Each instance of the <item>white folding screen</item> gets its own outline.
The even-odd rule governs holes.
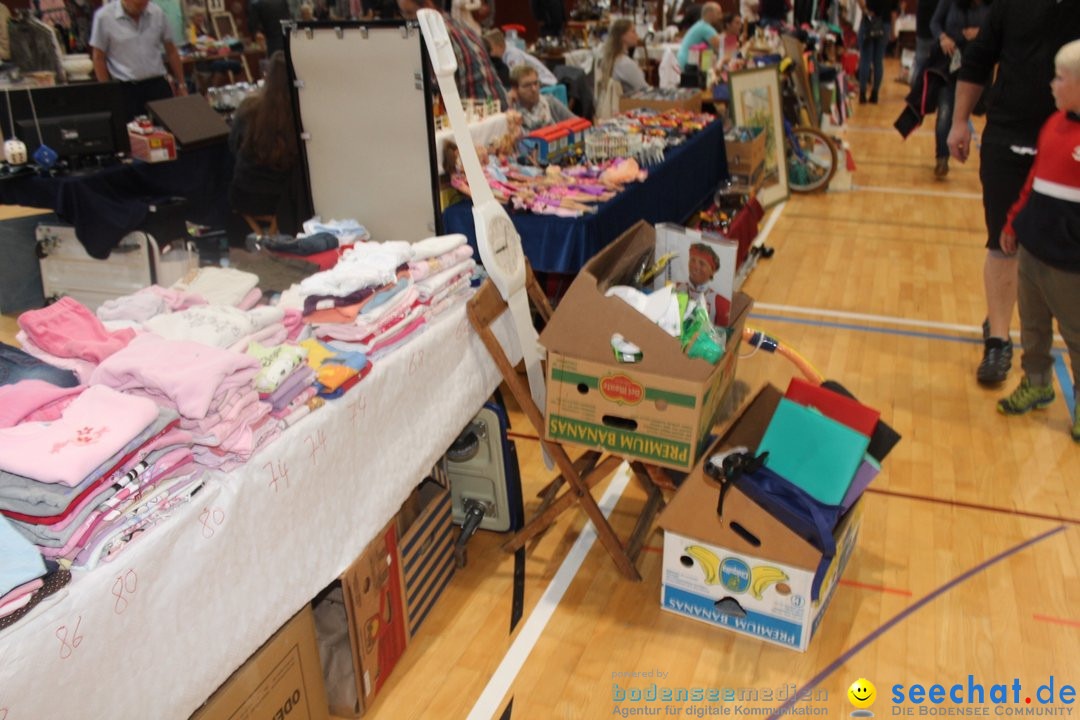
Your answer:
[[[418,27],[403,24],[301,23],[290,31],[286,47],[297,80],[296,93],[313,210],[324,219],[355,218],[368,229],[375,241],[397,240],[416,241],[435,234],[438,211],[430,101],[424,80],[422,42]]]

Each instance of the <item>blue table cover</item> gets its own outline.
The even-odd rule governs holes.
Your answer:
[[[668,151],[663,163],[649,168],[649,177],[644,183],[633,183],[611,200],[598,206],[597,212],[577,218],[566,218],[528,213],[511,213],[511,217],[522,239],[524,251],[534,270],[544,272],[575,273],[596,253],[642,218],[652,224],[663,222],[683,222],[709,199],[720,183],[728,177],[722,122],[717,120],[686,142]],[[464,201],[448,207],[443,214],[445,233],[464,233],[472,246],[476,247],[471,201]]]

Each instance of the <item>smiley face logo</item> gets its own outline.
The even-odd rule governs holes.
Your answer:
[[[866,709],[873,705],[876,699],[876,688],[871,682],[864,678],[860,678],[848,688],[848,697],[851,704],[859,710],[851,714],[859,717],[872,716],[873,714]]]

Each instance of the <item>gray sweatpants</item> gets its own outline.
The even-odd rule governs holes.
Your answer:
[[[1080,369],[1080,274],[1059,270],[1041,261],[1021,246],[1019,250],[1018,271],[1018,295],[1023,353],[1021,365],[1031,384],[1044,386],[1052,383],[1053,360],[1050,352],[1053,340],[1052,320],[1056,318],[1070,355],[1075,391],[1080,395],[1080,386],[1075,385]]]

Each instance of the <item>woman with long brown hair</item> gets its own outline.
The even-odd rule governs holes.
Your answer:
[[[610,26],[607,38],[602,47],[596,63],[594,95],[597,101],[596,119],[603,119],[611,116],[619,111],[619,98],[634,91],[649,87],[641,68],[627,53],[638,44],[639,39],[632,21],[628,19],[616,19]]]
[[[277,234],[277,217],[284,189],[291,187],[290,179],[298,159],[297,129],[292,108],[286,60],[282,52],[278,51],[271,56],[263,88],[243,102],[234,117],[229,143],[236,160],[230,192],[230,202],[234,210],[242,215],[254,232],[259,233],[268,227],[270,234]]]

